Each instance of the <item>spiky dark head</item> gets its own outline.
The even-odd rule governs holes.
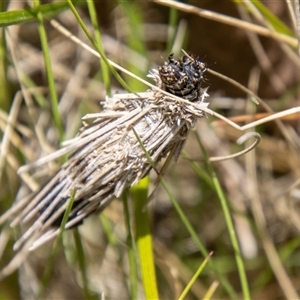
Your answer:
[[[198,100],[202,94],[201,89],[201,83],[203,80],[203,75],[207,69],[206,64],[202,62],[194,57],[186,54],[179,60],[174,59],[173,53],[171,54],[168,61],[162,66],[158,68],[159,75],[163,84],[163,89],[175,95],[183,98],[192,102]]]

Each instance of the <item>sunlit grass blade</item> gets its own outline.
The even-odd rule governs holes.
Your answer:
[[[204,295],[203,300],[206,300],[215,299],[213,298],[212,297],[219,284],[217,281],[214,281],[211,285],[206,294]]]
[[[192,278],[191,279],[178,299],[179,300],[184,300],[188,293],[191,287],[197,279],[207,264],[209,260],[212,255],[212,253],[210,253],[205,259],[199,267]]]
[[[158,294],[157,283],[155,269],[155,263],[154,263],[152,235],[150,227],[150,221],[149,217],[148,212],[145,208],[148,201],[148,192],[149,178],[145,177],[138,184],[131,188],[131,193],[135,208],[134,211],[136,231],[136,241],[140,267],[143,285],[146,299],[159,299]]]
[[[153,253],[152,238],[150,227],[150,222],[148,212],[145,208],[148,202],[148,195],[149,177],[147,176],[140,181],[137,185],[131,188],[131,192],[135,207],[135,212],[136,238],[136,242],[139,256],[139,260],[141,268],[141,272],[145,295],[147,299],[158,299],[158,292]],[[145,154],[150,165],[152,165],[154,169],[155,167],[154,163],[134,128],[132,129],[139,143]]]

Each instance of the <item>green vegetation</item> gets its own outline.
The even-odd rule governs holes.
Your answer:
[[[257,147],[241,157],[219,162],[209,158],[226,156],[250,146],[235,145],[236,141],[243,133],[208,114],[192,130],[178,162],[170,164],[162,177],[153,172],[119,200],[113,201],[101,214],[90,217],[79,228],[63,231],[68,212],[66,212],[59,237],[35,250],[15,272],[0,282],[0,298],[8,300],[22,298],[35,299],[141,299],[286,299],[299,298],[299,269],[300,226],[298,190],[299,140],[298,116],[293,114],[251,129],[260,133],[261,141]],[[269,116],[266,111],[282,112],[298,105],[300,64],[297,49],[297,15],[288,3],[267,2],[265,6],[259,1],[229,1],[212,4],[207,1],[199,1],[199,7],[174,1],[55,1],[47,5],[35,0],[31,9],[19,1],[7,8],[1,3],[0,22],[0,216],[17,200],[21,200],[32,190],[43,184],[61,165],[60,159],[21,175],[16,174],[19,167],[55,151],[62,142],[75,136],[80,126],[82,115],[99,112],[106,95],[112,95],[117,92],[138,92],[147,90],[144,84],[115,69],[108,61],[113,61],[144,79],[150,70],[163,63],[171,52],[178,54],[181,48],[207,62],[208,68],[223,73],[246,86],[264,100],[258,106],[251,101],[251,96],[208,72],[203,87],[209,86],[209,108],[241,125]],[[4,268],[14,256],[13,244],[21,232],[20,228],[10,228],[8,222],[1,227],[0,244],[0,268]],[[95,49],[102,58],[96,57],[53,27],[49,21],[53,18],[75,36]]]

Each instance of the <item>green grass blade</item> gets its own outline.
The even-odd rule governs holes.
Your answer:
[[[181,220],[186,228],[193,239],[194,242],[197,246],[204,257],[207,257],[209,253],[208,252],[205,247],[200,240],[199,241],[198,235],[185,215],[174,196],[170,191],[165,182],[162,178],[160,182],[161,183],[173,205]],[[209,259],[209,264],[212,269],[217,276],[222,285],[225,289],[232,299],[237,299],[237,295],[233,288],[230,284],[227,279],[219,270],[212,259],[210,261]]]
[[[179,300],[183,300],[185,298],[189,291],[191,287],[197,279],[207,264],[212,254],[211,252],[205,259],[199,267],[198,269],[188,284],[185,288],[184,290],[178,299]]]
[[[69,8],[67,3],[65,2],[55,2],[57,3],[45,4],[38,7],[19,10],[3,12],[0,12],[0,27],[7,27],[13,25],[24,23],[24,22],[35,21],[37,17],[37,14],[40,13],[44,16],[46,17],[50,17],[56,15],[65,10]],[[82,0],[74,0],[74,5],[82,4]]]
[[[114,246],[118,243],[117,242],[116,237],[113,231],[113,229],[110,221],[108,217],[104,214],[100,214],[99,217],[101,225],[102,228],[104,232],[106,237],[107,237],[109,244],[110,244]]]
[[[130,295],[132,299],[137,299],[138,295],[138,269],[136,255],[136,247],[133,235],[132,234],[130,218],[130,214],[128,204],[128,195],[127,191],[123,193],[122,197],[124,212],[125,220],[125,224],[127,231],[128,235],[127,236],[128,254],[129,266],[129,279],[130,291]]]
[[[7,50],[5,38],[4,29],[0,29],[0,106],[4,111],[8,112],[11,104],[10,100],[11,98],[11,87],[9,83],[9,81],[7,77],[8,73],[7,66]]]
[[[294,36],[293,32],[276,16],[260,1],[254,0],[256,1],[251,0],[252,4],[258,9],[263,16],[265,21],[266,21],[274,28],[276,32],[279,32],[290,36]]]
[[[175,37],[175,28],[177,27],[179,20],[179,14],[178,10],[174,8],[170,8],[169,13],[169,28],[167,46],[166,53],[171,53],[172,51],[173,46]],[[175,53],[176,56],[179,53]]]
[[[199,144],[203,152],[207,159],[206,158],[208,168],[217,194],[221,204],[226,223],[234,252],[241,284],[243,293],[243,299],[251,299],[247,278],[244,263],[242,257],[233,222],[231,217],[230,212],[227,201],[213,167],[211,162],[209,160],[205,150],[202,144],[198,135],[196,135]]]
[[[56,91],[54,77],[51,64],[50,53],[47,38],[46,31],[43,22],[43,16],[40,10],[39,12],[40,4],[40,0],[35,0],[34,3],[37,10],[37,14],[38,28],[43,52],[46,71],[49,89],[51,102],[52,111],[54,122],[59,134],[59,139],[61,143],[63,139],[64,133],[62,123],[59,112],[58,104],[58,100]]]
[[[84,251],[83,246],[81,241],[81,237],[78,228],[73,229],[73,234],[75,245],[75,246],[80,273],[81,273],[82,277],[83,293],[84,293],[85,299],[90,300],[97,299],[90,292],[88,286],[87,268],[86,260]]]
[[[206,293],[203,298],[203,300],[210,300],[212,297],[215,291],[219,284],[217,281],[214,281],[211,285],[207,292]]]
[[[135,210],[136,237],[136,241],[139,258],[142,280],[146,299],[158,299],[158,291],[156,281],[155,266],[153,254],[152,237],[150,227],[150,222],[148,212],[145,208],[148,201],[148,192],[149,178],[145,177],[138,184],[131,188],[131,194],[134,202]]]
[[[87,1],[88,8],[95,34],[95,42],[98,48],[104,53],[104,52],[101,35],[99,28],[95,6],[93,1]],[[106,89],[106,91],[107,95],[111,96],[111,88],[109,72],[109,67],[105,63],[101,65],[102,76]]]
[[[206,257],[210,254],[208,252],[202,243],[199,239],[197,234],[193,228],[191,224],[183,212],[174,196],[173,196],[164,180],[161,177],[160,182],[161,184],[165,190],[167,194],[178,214],[181,220],[185,226],[204,257]],[[211,267],[217,275],[220,281],[227,292],[231,297],[232,299],[236,299],[237,295],[232,287],[224,275],[219,272],[219,271],[213,262],[213,259],[209,261]],[[141,147],[145,153],[147,159],[150,165],[155,169],[155,165],[151,157],[145,148],[143,144],[133,127],[132,129],[135,135],[138,140]]]
[[[223,192],[219,181],[217,177],[212,168],[211,167],[213,181],[215,185],[218,196],[220,200],[224,215],[228,229],[231,241],[235,254],[236,261],[242,287],[244,299],[251,299],[250,294],[247,278],[245,270],[244,264],[238,242],[234,226],[230,213],[226,198]]]
[[[62,236],[70,213],[72,209],[76,193],[76,190],[74,189],[70,197],[69,202],[66,208],[59,230],[59,232],[55,241],[55,243],[52,249],[50,257],[45,270],[42,276],[41,285],[38,293],[36,299],[42,299],[42,297],[47,287],[55,262],[59,249],[62,243]]]
[[[144,57],[148,57],[146,47],[143,36],[144,34],[142,31],[144,27],[141,8],[136,2],[130,1],[126,2],[119,0],[118,3],[122,8],[128,21],[128,25],[130,33],[127,37],[127,43],[129,48],[135,51],[140,54]],[[145,78],[145,74],[137,65],[138,61],[133,61],[128,63],[126,67],[128,70],[140,77]],[[129,86],[135,91],[139,91],[145,89],[144,84],[129,76],[127,80]]]
[[[126,91],[131,91],[131,89],[117,72],[110,64],[107,59],[104,52],[103,52],[101,48],[99,48],[97,44],[92,37],[84,23],[74,6],[71,0],[67,0],[68,3],[70,8],[72,11],[76,19],[84,32],[93,45],[100,55],[101,56],[101,60],[106,64],[110,71],[115,77]]]
[[[214,186],[210,176],[204,168],[202,167],[197,163],[191,160],[191,159],[187,153],[186,151],[182,151],[182,156],[187,159],[188,159],[192,168],[199,177],[200,178],[208,185],[212,188],[214,188]]]
[[[47,101],[42,92],[39,92],[39,90],[36,85],[34,81],[28,76],[25,74],[21,74],[23,75],[22,78],[23,83],[27,89],[33,88],[37,88],[36,91],[35,91],[32,93],[37,103],[40,107],[45,109],[47,106]]]

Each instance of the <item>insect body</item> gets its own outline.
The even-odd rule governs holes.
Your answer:
[[[180,96],[190,101],[197,101],[197,100],[201,94],[201,83],[203,79],[203,75],[206,70],[206,65],[202,62],[188,55],[184,55],[181,60],[177,61],[174,58],[172,53],[169,57],[169,62],[167,62],[162,66],[158,68],[160,77],[163,84],[163,88],[171,93],[175,95]]]
[[[135,184],[142,178],[164,157],[171,153],[176,160],[180,152],[189,130],[195,123],[197,119],[204,116],[204,111],[208,104],[204,102],[207,90],[200,87],[206,67],[203,63],[190,56],[184,55],[182,59],[177,62],[171,54],[169,61],[149,75],[156,81],[157,86],[168,92],[185,99],[181,101],[172,96],[153,89],[143,93],[129,94],[118,94],[104,100],[102,112],[88,115],[83,118],[84,124],[78,136],[71,141],[68,147],[71,151],[71,155],[54,177],[28,200],[11,209],[10,218],[15,218],[14,225],[32,219],[33,223],[15,245],[16,250],[29,243],[34,248],[57,235],[59,226],[71,195],[75,193],[73,206],[66,224],[66,229],[81,224],[85,218],[94,212],[103,210],[111,200],[120,196],[125,189]]]

